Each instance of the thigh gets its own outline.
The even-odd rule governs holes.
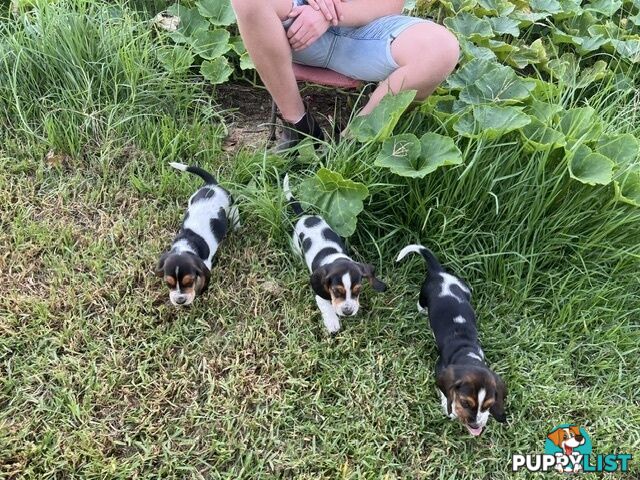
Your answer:
[[[390,15],[378,19],[364,26],[355,28],[339,27],[333,29],[337,38],[328,63],[327,67],[350,77],[366,81],[376,82],[384,80],[400,66],[394,57],[391,48],[392,42],[401,35],[404,31],[417,24],[430,24],[431,22],[425,19],[400,15]]]
[[[391,53],[395,62],[401,66],[407,65],[413,62],[418,58],[432,59],[436,57],[444,56],[448,51],[450,46],[455,46],[457,50],[457,41],[451,32],[450,32],[443,26],[433,22],[425,22],[425,23],[414,25],[399,34],[391,46]]]

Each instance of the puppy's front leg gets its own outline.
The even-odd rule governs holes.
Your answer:
[[[331,335],[332,334],[337,333],[341,328],[339,319],[332,306],[331,302],[321,297],[316,295],[316,302],[320,310],[323,320],[325,326]]]

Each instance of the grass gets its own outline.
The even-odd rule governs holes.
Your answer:
[[[0,272],[0,476],[8,478],[344,478],[507,479],[512,453],[541,453],[547,430],[568,420],[584,425],[593,438],[595,453],[637,452],[640,445],[639,373],[640,261],[640,211],[614,202],[608,188],[579,187],[553,155],[524,153],[514,141],[464,144],[466,168],[438,170],[422,181],[404,182],[371,166],[374,146],[340,145],[325,161],[329,167],[368,185],[371,193],[349,246],[358,257],[374,262],[391,289],[381,296],[365,290],[363,316],[347,321],[337,338],[326,337],[307,285],[307,273],[288,248],[289,222],[277,184],[286,163],[257,150],[223,154],[219,146],[225,133],[219,108],[201,83],[165,75],[155,60],[156,42],[140,17],[129,9],[86,2],[62,3],[37,9],[41,36],[14,22],[6,22],[0,35],[0,213],[2,219]],[[492,422],[483,437],[474,440],[441,414],[432,374],[437,355],[426,317],[415,314],[415,303],[424,267],[418,259],[394,266],[393,257],[402,246],[417,239],[431,246],[449,266],[473,284],[483,346],[489,360],[509,385],[507,427]],[[186,200],[198,181],[167,169],[171,160],[189,161],[210,167],[239,194],[245,227],[222,247],[209,293],[192,308],[180,312],[168,306],[166,295],[151,269],[178,226]],[[640,134],[634,94],[606,85],[594,92],[564,90],[556,100],[570,105],[588,102],[602,114],[608,131]],[[409,132],[442,128],[415,112],[398,128]],[[626,478],[638,476],[636,460]]]

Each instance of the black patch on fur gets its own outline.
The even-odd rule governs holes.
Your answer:
[[[188,229],[181,229],[181,230],[172,243],[174,244],[181,240],[186,240],[189,245],[201,260],[207,260],[210,254],[210,249],[205,240],[199,235],[192,230],[187,228]]]
[[[316,226],[321,223],[322,220],[318,217],[312,216],[305,219],[304,222],[305,227],[310,228],[314,228],[312,227]]]
[[[302,243],[302,248],[304,252],[307,252],[311,247],[313,243],[311,239],[312,238],[305,238],[303,242]]]
[[[204,188],[199,189],[196,193],[192,198],[190,204],[196,203],[197,202],[215,197],[216,191],[215,193],[215,189],[211,188],[204,187]]]
[[[215,238],[219,245],[222,241],[226,235],[228,224],[228,220],[224,209],[220,208],[217,218],[210,219],[210,227]]]
[[[345,248],[343,242],[340,236],[334,232],[334,231],[329,228],[325,228],[322,232],[322,236],[325,240],[333,242],[340,246],[340,247],[344,252]]]
[[[326,247],[321,249],[315,257],[312,262],[311,271],[316,271],[326,257],[333,254],[340,253],[335,247]]]

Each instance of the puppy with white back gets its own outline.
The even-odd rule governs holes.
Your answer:
[[[169,163],[173,168],[195,174],[204,180],[205,184],[190,197],[187,210],[180,229],[169,250],[161,256],[156,268],[156,275],[163,278],[170,290],[169,297],[172,304],[178,306],[188,306],[207,289],[214,257],[227,232],[229,225],[235,228],[239,226],[239,216],[238,211],[229,192],[218,184],[215,178],[208,172],[196,166],[189,166],[178,163]]]
[[[471,435],[476,436],[481,434],[487,423],[490,414],[500,423],[506,423],[506,417],[504,404],[507,391],[504,381],[487,366],[478,338],[475,313],[471,305],[471,290],[461,279],[445,271],[433,253],[421,245],[410,245],[401,250],[396,261],[400,261],[410,253],[420,253],[427,263],[427,275],[421,289],[418,305],[419,312],[428,314],[430,323],[437,345],[439,357],[436,367],[437,384],[440,393],[445,414],[451,418],[458,418],[465,426]]]
[[[349,257],[341,237],[335,233],[324,219],[317,215],[305,215],[300,203],[293,197],[289,185],[288,174],[283,180],[283,188],[288,202],[298,219],[295,225],[292,239],[294,251],[303,257],[311,273],[310,283],[315,295],[315,299],[322,316],[323,322],[329,333],[333,334],[339,331],[341,326],[339,317],[356,315],[359,310],[359,297],[361,292],[363,279],[367,279],[375,291],[382,292],[386,290],[386,285],[375,276],[374,265],[357,262]]]

